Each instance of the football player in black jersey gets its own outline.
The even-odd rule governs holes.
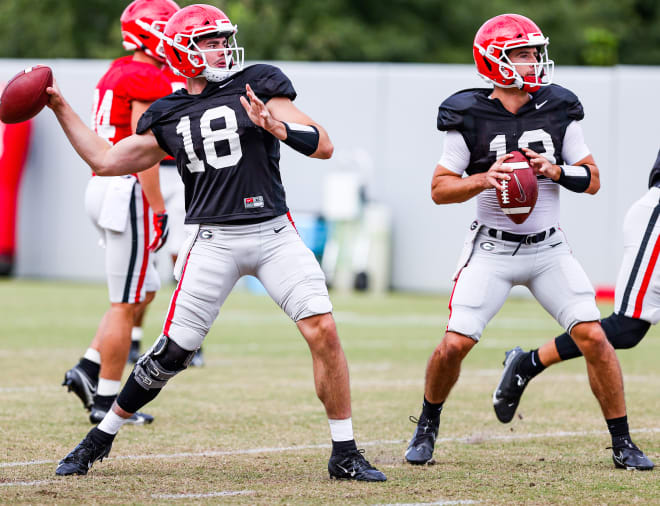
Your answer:
[[[423,408],[418,420],[411,416],[416,428],[405,455],[410,464],[423,464],[431,460],[443,405],[459,376],[462,360],[479,340],[486,325],[502,306],[513,285],[524,285],[572,337],[585,357],[592,391],[598,400],[612,437],[615,465],[648,470],[653,464],[630,440],[620,367],[615,352],[601,328],[593,288],[582,268],[573,256],[559,225],[559,187],[576,192],[595,194],[600,188],[598,168],[584,141],[579,121],[583,118],[582,104],[573,93],[551,82],[554,66],[547,53],[548,40],[530,19],[514,14],[506,14],[488,20],[476,33],[473,50],[477,71],[493,88],[464,90],[451,96],[440,105],[437,128],[446,132],[442,156],[435,170],[432,181],[432,199],[437,204],[458,203],[477,196],[477,218],[472,224],[459,263],[449,307],[450,313],[446,334],[427,362]],[[513,168],[506,162],[513,150],[524,150],[537,174],[539,186],[538,200],[529,217],[521,224],[513,223],[499,206],[495,189],[502,189],[501,182],[509,180]],[[508,402],[495,392],[495,410],[506,411]]]
[[[141,357],[108,414],[57,467],[57,475],[85,474],[95,461],[107,456],[116,433],[131,415],[155,397],[171,377],[185,369],[202,342],[230,291],[242,275],[257,276],[276,303],[295,321],[311,350],[317,395],[326,408],[333,444],[328,470],[332,478],[385,482],[386,476],[369,464],[353,438],[348,367],[337,333],[324,276],[314,256],[299,237],[287,208],[279,167],[280,141],[308,156],[329,159],[334,149],[325,130],[293,105],[296,93],[290,81],[278,68],[268,65],[243,66],[243,49],[236,44],[236,28],[222,11],[209,5],[192,5],[179,10],[164,26],[149,27],[163,39],[162,51],[173,69],[188,79],[187,91],[183,89],[153,104],[140,119],[135,134],[111,147],[88,129],[53,86],[49,104],[76,150],[98,175],[121,175],[145,169],[169,154],[174,157],[185,186],[186,222],[199,228],[178,254],[178,283],[171,301],[162,334],[151,348]]]
[[[624,220],[624,257],[616,280],[614,312],[600,322],[605,334],[615,349],[631,349],[644,338],[650,327],[660,322],[660,269],[657,264],[660,241],[660,151],[650,173],[647,192],[629,208]],[[501,393],[495,395],[502,397],[510,407],[505,418],[497,417],[506,423],[513,417],[523,392],[529,381],[549,366],[562,361],[582,356],[581,352],[569,334],[564,333],[537,349],[525,353],[519,346],[509,351],[500,385]],[[517,377],[523,378],[522,385],[517,381]]]

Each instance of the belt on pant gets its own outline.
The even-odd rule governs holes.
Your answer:
[[[491,237],[507,241],[515,242],[521,244],[532,244],[540,242],[553,235],[557,230],[553,226],[549,230],[540,232],[535,234],[518,234],[488,228],[488,235]]]

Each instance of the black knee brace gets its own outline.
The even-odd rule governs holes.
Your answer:
[[[628,349],[633,347],[639,343],[646,334],[650,327],[650,323],[646,321],[629,317],[615,313],[600,321],[607,338],[615,349]],[[582,355],[579,349],[568,334],[564,334],[555,338],[555,344],[559,355],[562,360],[566,360],[577,357]]]
[[[182,348],[173,341],[168,336],[162,335],[156,343],[137,363],[133,372],[136,382],[143,388],[147,390],[163,388],[169,379],[188,367],[196,351],[196,350],[189,351]]]
[[[629,317],[615,313],[600,322],[609,340],[615,349],[628,349],[634,347],[644,338],[650,327],[650,323],[643,320]]]

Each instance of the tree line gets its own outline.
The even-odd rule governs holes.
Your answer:
[[[331,61],[437,63],[468,63],[472,61],[472,42],[476,31],[485,20],[497,14],[515,12],[532,18],[550,39],[549,56],[561,65],[573,65],[660,64],[660,3],[656,0],[557,0],[530,3],[508,0],[206,0],[211,4],[221,8],[239,28],[238,37],[239,45],[246,47],[246,60]],[[0,58],[114,58],[122,55],[119,17],[129,1],[113,0],[1,0],[0,5]],[[177,2],[182,6],[202,1],[182,0]]]

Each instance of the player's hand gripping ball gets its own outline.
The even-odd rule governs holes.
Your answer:
[[[530,215],[535,205],[538,195],[538,189],[537,178],[526,156],[521,151],[513,151],[510,158],[505,161],[501,166],[508,166],[512,168],[511,179],[507,181],[500,181],[503,190],[496,190],[497,197],[501,208],[508,218],[517,224],[523,223]]]
[[[46,92],[47,87],[52,86],[53,80],[52,70],[47,66],[38,65],[33,67],[29,67],[19,73],[8,82],[0,97],[0,120],[7,124],[23,122],[33,117],[42,110],[49,100],[49,96]]]

